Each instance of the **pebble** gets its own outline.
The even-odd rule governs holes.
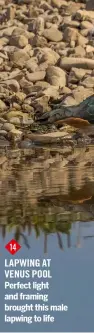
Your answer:
[[[14,126],[12,130],[11,128],[11,133],[13,134],[15,138],[20,139],[21,139],[22,135],[22,131],[21,131],[17,129],[16,130]],[[13,126],[13,125],[12,124],[12,126]]]
[[[55,66],[48,66],[46,73],[46,77],[48,82],[49,83],[54,86],[63,87],[67,86],[66,85],[66,74],[62,69]]]
[[[9,111],[7,115],[7,119],[9,120],[13,117],[23,117],[24,115],[22,111],[18,111],[14,110],[16,111]]]
[[[61,57],[60,63],[60,67],[67,70],[70,70],[73,66],[78,68],[89,69],[94,69],[94,60],[90,59],[82,58],[71,57],[67,57],[63,58]]]
[[[61,33],[58,29],[54,28],[49,28],[51,29],[44,29],[43,36],[49,40],[54,42],[58,42],[61,41],[63,36],[62,35],[62,31]]]
[[[37,71],[33,73],[31,73],[27,72],[26,75],[26,79],[32,82],[34,82],[42,80],[45,78],[46,72],[44,71]]]
[[[10,90],[10,88],[12,92],[18,92],[20,89],[19,82],[18,84],[17,80],[16,80],[10,79],[12,80],[7,80],[3,82],[2,81],[2,85],[3,85],[8,89]]]
[[[0,31],[0,111],[1,115],[0,122],[0,138],[5,136],[7,139],[7,133],[14,135],[15,140],[22,137],[22,127],[32,125],[37,114],[47,111],[50,112],[51,108],[50,103],[50,99],[55,100],[64,95],[64,103],[73,105],[78,103],[87,97],[94,93],[94,8],[87,9],[91,0],[87,3],[79,1],[53,0],[47,1],[37,0],[36,3],[32,0],[18,0],[13,2],[8,0],[8,4],[3,0],[0,1],[1,6],[0,19],[2,29]]]
[[[60,58],[58,53],[54,50],[48,47],[44,47],[43,50],[42,55],[40,61],[40,62],[44,63],[42,62],[46,62],[48,67],[49,64],[50,65],[54,65],[58,62],[59,58]]]
[[[17,117],[11,117],[10,122],[11,123],[15,125],[20,126],[21,124],[21,120]]]
[[[12,36],[10,40],[10,45],[16,46],[18,48],[24,48],[27,44],[28,46],[28,39],[23,35],[19,35],[21,36]]]
[[[8,137],[7,136],[7,131],[3,129],[1,129],[0,132],[0,136]]]
[[[5,103],[0,99],[0,112],[5,111],[3,110],[7,110],[7,107]]]
[[[7,122],[7,123],[4,124],[2,128],[4,130],[8,132],[15,130],[15,126],[12,124]]]
[[[10,53],[9,57],[11,62],[17,66],[21,68],[23,68],[27,60],[28,61],[30,59],[29,55],[23,50],[17,50],[12,53]]]

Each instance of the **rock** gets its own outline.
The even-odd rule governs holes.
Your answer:
[[[44,96],[37,98],[36,99],[34,103],[34,107],[37,111],[38,109],[38,113],[40,111],[41,112],[45,111],[49,111],[48,100],[49,102],[49,98],[46,94],[46,96]]]
[[[88,38],[83,37],[81,34],[78,34],[77,40],[77,44],[81,46],[86,46],[84,45],[88,43]]]
[[[48,63],[47,62],[43,62],[39,64],[38,69],[41,71],[46,71],[47,67],[48,67]]]
[[[94,77],[90,76],[89,76],[85,78],[79,83],[82,85],[87,88],[94,88]]]
[[[58,53],[51,49],[47,47],[44,47],[43,52],[43,54],[41,58],[41,62],[47,62],[47,64],[51,65],[55,65],[57,62],[59,58],[59,57]]]
[[[3,70],[0,74],[0,82],[4,80],[5,82],[8,78],[8,73],[4,71]]]
[[[54,86],[62,87],[66,86],[66,74],[61,68],[54,66],[49,66],[47,69],[46,73],[46,77],[48,82],[49,83]]]
[[[84,48],[80,45],[78,46],[76,46],[74,52],[75,50],[75,54],[77,57],[81,57],[81,58],[85,57],[85,55],[86,53]]]
[[[26,79],[32,82],[34,82],[42,80],[45,78],[46,72],[44,71],[37,71],[33,73],[28,73],[30,72],[26,73]]]
[[[32,49],[30,44],[28,44],[23,48],[22,52],[23,51],[29,55],[29,57],[32,57],[34,53]]]
[[[21,89],[22,89],[25,94],[28,94],[32,92],[32,88],[33,84],[32,82],[28,82],[23,76],[23,79],[21,79],[20,84]]]
[[[64,105],[70,106],[71,105],[75,105],[76,103],[75,99],[71,96],[67,96],[64,101]]]
[[[59,98],[59,94],[58,87],[56,86],[51,86],[49,87],[43,91],[43,93],[44,95],[49,97],[50,100],[50,97],[53,97],[54,99]]]
[[[2,124],[6,122],[8,122],[2,117],[0,117],[0,123]]]
[[[20,110],[21,106],[19,104],[15,102],[13,102],[12,107],[13,105],[13,109],[18,110]]]
[[[45,134],[40,135],[42,134],[36,134],[38,135],[31,133],[32,134],[27,134],[27,138],[32,140],[33,142],[37,142],[36,141],[44,144],[59,143],[61,138],[63,138],[68,135],[67,134],[65,131],[60,132],[62,131],[58,131],[56,132],[52,132]]]
[[[7,52],[8,57],[9,59],[7,60],[10,60],[10,57],[11,53],[14,53],[16,49],[15,46],[12,46],[8,45],[4,47],[4,51]]]
[[[14,28],[12,32],[12,37],[17,37],[21,36],[21,35],[26,37],[27,39],[30,38],[30,35],[29,30],[28,32],[24,25],[21,27],[16,27],[18,26],[14,27]]]
[[[45,37],[37,35],[33,36],[35,37],[29,39],[29,42],[32,47],[41,47],[41,48],[46,46],[47,45],[47,41]]]
[[[60,49],[61,50],[64,50],[66,47],[67,49],[66,44],[64,41],[61,41],[57,43],[50,42],[49,45],[49,46],[54,47],[54,51],[58,53]]]
[[[43,1],[40,5],[40,9],[41,7],[44,11],[51,10],[52,10],[52,6],[48,3],[46,2],[48,1]]]
[[[0,38],[0,46],[1,48],[5,46],[6,44],[7,46],[9,42],[8,38],[4,37],[2,38]]]
[[[94,33],[94,15],[93,10],[86,10],[86,0],[81,1],[77,0],[72,1],[68,0],[36,0],[36,2],[33,0],[0,0],[0,20],[1,24],[0,35],[0,109],[5,124],[16,125],[12,128],[16,131],[15,127],[22,128],[30,126],[33,122],[33,118],[43,112],[52,110],[49,101],[62,97],[65,105],[72,105],[77,104],[88,96],[94,93]],[[1,128],[4,122],[0,121],[0,136],[4,137],[4,132],[7,138],[11,139],[11,132]],[[12,138],[16,139],[17,134],[12,134]]]
[[[68,87],[64,87],[63,90],[63,94],[65,94],[66,95],[71,93],[71,91]]]
[[[24,115],[22,111],[9,111],[6,116],[7,119],[9,120],[14,117],[21,117],[21,119]]]
[[[8,123],[4,123],[2,129],[8,132],[13,131],[11,130],[15,130],[15,126],[13,124],[6,122]]]
[[[89,29],[84,29],[82,30],[81,31],[81,35],[85,37],[88,37],[89,33]]]
[[[17,117],[11,117],[10,122],[11,123],[15,125],[16,125],[20,126],[21,124],[21,120]]]
[[[42,90],[47,88],[51,87],[49,83],[45,81],[39,81],[34,84],[40,86]]]
[[[69,87],[71,90],[72,92],[72,90],[77,88],[77,84],[76,83],[72,84],[74,83],[70,83],[69,86]]]
[[[31,93],[30,96],[26,96],[26,97],[22,104],[22,108],[24,111],[24,105],[29,105],[31,107],[32,102],[31,99],[33,93]],[[34,89],[37,90],[35,88],[37,87],[33,86]],[[32,106],[32,111],[34,111],[33,107]]]
[[[8,76],[6,79],[14,79],[18,80],[21,79],[21,78],[23,75],[21,70],[17,69],[14,70],[9,73],[5,73],[9,75]],[[4,77],[3,79],[5,79]],[[5,74],[4,75],[5,77]]]
[[[23,51],[25,50],[19,50],[15,51],[9,55],[10,59],[12,62],[14,64],[19,67],[23,68],[26,62],[30,59],[29,55],[25,52]]]
[[[87,21],[82,21],[80,26],[82,30],[83,29],[92,29],[93,28],[93,24],[91,22]]]
[[[67,1],[63,0],[52,0],[51,2],[52,6],[59,8],[63,6],[67,7],[68,5]]]
[[[57,42],[62,40],[62,31],[61,33],[58,29],[54,28],[49,28],[51,29],[44,29],[43,36],[49,40],[52,41]]]
[[[78,104],[84,100],[91,95],[93,95],[93,88],[87,89],[82,86],[78,86],[77,88],[72,91],[72,94],[75,99],[77,104]]]
[[[11,36],[14,29],[15,29],[15,25],[11,25],[13,26],[4,27],[6,28],[2,29],[2,31],[0,31],[0,37],[2,35],[3,37],[3,34],[6,38],[6,36],[9,37]]]
[[[13,142],[17,141],[20,141],[22,139],[22,135],[23,135],[22,131],[19,130],[14,128],[15,129],[11,130],[11,138],[15,141]],[[15,125],[9,124],[13,126]]]
[[[23,118],[22,124],[25,125],[29,126],[33,124],[34,123],[33,119],[29,118],[30,119]]]
[[[23,102],[22,109],[24,113],[25,111],[29,113],[33,113],[34,110],[32,106],[28,104],[24,103]]]
[[[76,20],[76,18],[75,14],[80,10],[81,7],[83,11],[84,6],[83,8],[84,4],[83,6],[81,1],[81,3],[77,0],[75,3],[74,1],[72,2],[70,1],[68,5],[67,12],[69,15],[73,16],[74,19],[74,16]]]
[[[34,72],[37,70],[38,65],[36,60],[32,60],[32,59],[33,58],[29,59],[26,63],[25,67],[31,72],[33,73]]]
[[[94,54],[94,47],[90,45],[87,45],[86,50],[86,52],[87,54],[93,52]]]
[[[23,101],[24,101],[24,100],[26,96],[26,94],[22,92],[18,91],[20,92],[18,92],[15,94],[16,100],[17,100],[19,104]]]
[[[75,28],[79,28],[80,26],[80,22],[71,20],[71,19],[70,15],[69,17],[65,17],[65,19],[63,23],[62,25],[61,23],[61,28],[63,32],[64,28],[68,27]]]
[[[69,70],[73,67],[81,68],[86,69],[94,69],[94,60],[89,59],[85,58],[81,58],[69,57],[64,57],[66,58],[61,58],[60,63],[60,67],[63,69]]]
[[[5,103],[0,99],[0,112],[3,111],[7,110],[7,107]]]
[[[29,23],[28,28],[28,30],[35,33],[36,35],[38,32],[38,35],[42,35],[42,34],[44,30],[44,17],[40,16],[36,19],[31,19],[33,20]]]
[[[0,0],[0,5],[2,9],[5,4],[5,0]]]
[[[80,10],[79,9],[75,15],[75,18],[80,21],[81,21],[85,20],[83,21],[87,20],[91,22],[92,22],[93,19],[94,21],[94,12],[92,11]]]
[[[2,136],[7,137],[7,131],[1,129],[0,132],[0,138]]]
[[[62,20],[61,21],[61,16],[57,14],[56,15],[52,15],[52,22],[53,22],[52,24],[50,19],[50,21],[46,21],[45,28],[50,29],[48,28],[53,28],[57,29],[57,28]],[[51,16],[50,17],[51,19]]]
[[[10,89],[14,92],[18,92],[20,88],[19,83],[15,80],[7,80],[1,83],[7,88]]]
[[[28,43],[28,39],[23,35],[19,36],[12,36],[10,39],[10,45],[15,46],[19,48],[24,48]]]
[[[0,52],[0,57],[3,59],[8,60],[8,58],[7,54],[5,54],[2,52],[4,51]]]
[[[13,4],[7,8],[7,10],[6,14],[7,20],[14,20],[16,11],[16,9],[13,5]]]
[[[68,83],[77,83],[84,77],[86,73],[89,74],[91,74],[91,71],[89,70],[87,70],[79,68],[80,69],[76,68],[73,67],[70,72],[68,78]]]
[[[64,41],[70,43],[72,41],[76,42],[78,36],[78,32],[77,29],[72,28],[68,27],[66,27],[65,31],[64,29],[63,39]]]

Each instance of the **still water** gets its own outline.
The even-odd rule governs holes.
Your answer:
[[[94,151],[92,147],[72,150],[68,147],[63,149],[35,148],[35,149],[20,151],[18,150],[7,152],[7,159],[3,154],[3,159],[0,165],[0,260],[1,264],[0,279],[0,308],[1,320],[0,328],[2,332],[15,332],[19,331],[24,332],[28,331],[43,332],[69,332],[94,332],[94,156]],[[51,258],[51,272],[52,278],[50,282],[49,299],[49,304],[64,304],[68,306],[68,312],[54,312],[55,320],[53,323],[34,323],[30,324],[22,323],[9,324],[4,322],[4,261],[6,257],[8,259],[13,258],[36,258]],[[16,239],[22,247],[20,251],[13,257],[6,251],[4,247],[12,238]],[[42,314],[38,312],[39,317]],[[16,301],[11,301],[15,304]]]

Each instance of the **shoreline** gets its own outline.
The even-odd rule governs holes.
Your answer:
[[[80,139],[75,141],[74,137],[75,133],[71,127],[67,127],[62,128],[62,134],[55,125],[47,126],[40,126],[35,122],[45,111],[49,113],[58,101],[67,106],[77,105],[90,96],[94,94],[94,9],[88,7],[87,1],[78,2],[67,0],[50,0],[48,1],[36,0],[36,7],[33,0],[20,1],[2,0],[0,6],[0,97],[0,139],[1,147],[18,147],[24,141],[22,137],[27,137],[31,135],[31,143],[48,144],[64,142],[63,136],[75,145],[79,140],[82,144],[93,143],[93,139]]]

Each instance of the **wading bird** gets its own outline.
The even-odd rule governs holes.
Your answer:
[[[67,124],[71,126],[76,128],[81,129],[87,134],[94,134],[94,95],[87,97],[83,102],[82,101],[79,105],[67,106],[62,104],[62,101],[59,105],[58,103],[53,110],[49,112],[45,112],[37,121],[42,124],[54,124],[60,126],[58,127],[62,127],[65,124]]]

